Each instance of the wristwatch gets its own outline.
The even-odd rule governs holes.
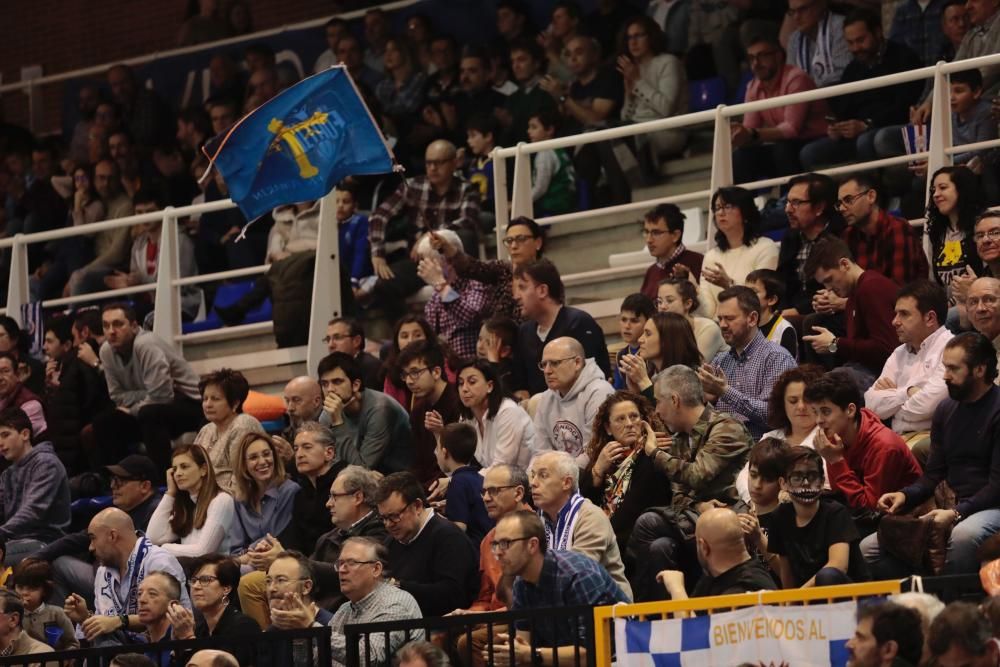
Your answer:
[[[838,342],[839,338],[835,337],[828,347],[828,351],[832,354],[836,354],[838,350]]]

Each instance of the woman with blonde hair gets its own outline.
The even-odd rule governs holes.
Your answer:
[[[277,536],[287,528],[292,516],[294,499],[300,489],[300,485],[287,477],[283,462],[271,437],[250,433],[240,442],[235,462],[234,479],[236,491],[235,516],[230,543],[242,567],[250,564],[249,553],[259,541],[269,536]]]
[[[175,449],[172,455],[172,466],[167,472],[167,490],[149,521],[147,536],[153,543],[180,557],[196,557],[215,552],[228,553],[230,549],[229,535],[234,515],[234,499],[219,487],[207,452],[201,445],[187,445]]]

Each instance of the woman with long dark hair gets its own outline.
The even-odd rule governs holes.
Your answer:
[[[772,240],[760,234],[761,215],[754,201],[752,193],[741,187],[722,187],[713,194],[711,208],[717,230],[714,238],[715,246],[706,252],[702,267],[699,295],[707,316],[714,317],[719,293],[730,286],[743,284],[748,273],[760,269],[777,269],[779,246]]]
[[[475,457],[484,469],[500,463],[520,466],[526,469],[531,457],[534,438],[534,428],[531,417],[516,402],[505,396],[494,366],[485,359],[477,359],[465,363],[458,371],[457,387],[461,403],[460,413],[463,421],[467,421],[475,427],[478,439]]]
[[[164,548],[175,556],[196,557],[215,552],[228,553],[230,549],[230,531],[234,516],[233,497],[218,487],[208,454],[201,445],[186,445],[173,450],[172,466],[167,472],[167,490],[149,521],[147,535],[152,542]]]
[[[985,207],[977,176],[965,166],[947,166],[939,169],[932,175],[930,197],[927,207],[927,232],[924,237],[924,246],[930,260],[932,279],[949,289],[954,278],[966,274],[969,269],[982,276],[983,266],[975,247],[974,232],[976,219]]]
[[[626,377],[627,387],[630,392],[639,393],[649,400],[654,402],[652,377],[664,368],[678,364],[697,369],[703,361],[691,324],[685,316],[672,312],[658,312],[648,319],[639,338],[639,355],[624,355],[620,363]]]

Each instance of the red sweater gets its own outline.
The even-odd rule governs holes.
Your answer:
[[[838,339],[837,359],[840,363],[853,362],[863,365],[876,375],[880,373],[889,356],[898,345],[898,337],[892,325],[895,301],[899,286],[887,277],[875,271],[867,270],[862,273],[845,305],[846,336]]]
[[[685,249],[677,258],[661,268],[657,263],[653,263],[646,271],[640,292],[649,297],[655,302],[657,297],[658,285],[662,280],[672,277],[673,267],[678,264],[686,266],[692,273],[696,282],[700,279],[703,258],[702,254]]]
[[[884,425],[875,413],[862,407],[860,424],[856,442],[845,450],[843,460],[826,466],[831,488],[843,494],[852,509],[876,509],[879,497],[885,493],[899,491],[919,478],[921,474],[919,465],[906,444],[899,435]]]

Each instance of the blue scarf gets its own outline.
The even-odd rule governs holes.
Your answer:
[[[559,512],[554,528],[542,510],[538,510],[539,514],[543,520],[549,550],[568,551],[572,545],[572,533],[582,505],[585,500],[577,491],[569,500]]]

